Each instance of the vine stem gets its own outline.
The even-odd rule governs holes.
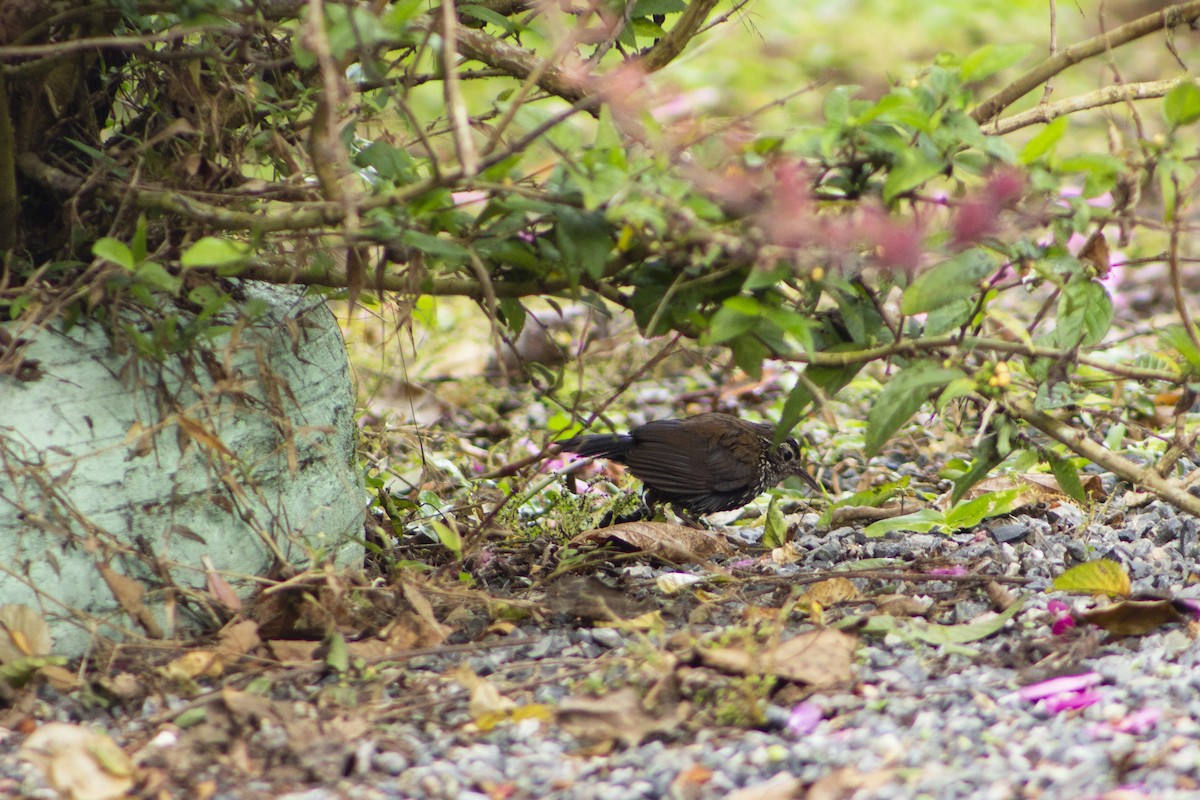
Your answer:
[[[1004,399],[1005,410],[1012,417],[1026,422],[1067,447],[1072,451],[1136,486],[1143,487],[1165,501],[1190,514],[1200,517],[1200,498],[1193,495],[1185,489],[1182,483],[1160,476],[1152,465],[1140,465],[1108,449],[1101,444],[1090,439],[1086,432],[1073,427],[1066,422],[1036,409],[1028,397],[1014,397]]]

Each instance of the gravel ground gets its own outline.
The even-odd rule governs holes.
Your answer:
[[[1200,650],[1194,642],[1195,623],[1172,623],[1142,635],[1121,638],[1083,624],[1055,636],[1052,601],[1081,607],[1090,600],[1047,591],[1054,576],[1082,561],[1109,557],[1126,567],[1138,592],[1199,600],[1197,522],[1156,501],[1136,511],[1109,508],[1103,521],[1087,520],[1069,505],[991,521],[977,530],[952,536],[899,534],[871,540],[853,528],[799,537],[800,561],[780,566],[759,558],[746,568],[767,586],[862,559],[897,558],[914,570],[931,564],[994,576],[1022,576],[1031,582],[1007,588],[1025,604],[997,635],[962,646],[933,647],[892,634],[862,636],[851,685],[768,707],[762,730],[683,724],[600,754],[558,726],[529,719],[475,731],[461,691],[448,703],[404,708],[401,683],[413,690],[421,676],[438,677],[463,661],[502,687],[530,674],[530,666],[547,665],[520,701],[556,705],[568,694],[562,665],[615,664],[646,641],[612,628],[589,629],[570,619],[520,627],[511,637],[535,636],[531,645],[416,659],[399,670],[389,696],[401,702],[341,750],[342,767],[322,777],[285,780],[270,771],[271,758],[262,758],[263,780],[230,780],[226,755],[209,760],[216,798],[286,797],[295,800],[334,798],[720,798],[753,786],[760,790],[741,797],[970,798],[1200,798]],[[132,716],[103,717],[43,692],[38,715],[86,721],[106,729],[129,752],[162,731],[161,705],[147,700]],[[889,591],[957,601],[938,610],[938,623],[967,622],[994,608],[978,585],[934,580],[916,583],[894,582]],[[16,759],[22,736],[9,731],[0,742],[0,796],[55,797],[32,768]],[[1083,691],[1035,702],[1016,693],[1022,686],[1064,675],[1090,675]],[[644,587],[665,569],[628,561],[613,575]],[[251,757],[269,736],[264,726],[250,738]],[[297,700],[314,686],[292,685]],[[816,520],[807,514],[801,531]]]

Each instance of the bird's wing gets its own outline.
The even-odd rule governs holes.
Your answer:
[[[630,472],[644,482],[663,492],[681,495],[696,495],[712,492],[734,492],[746,486],[745,467],[739,468],[733,452],[724,441],[724,436],[698,441],[689,429],[680,425],[681,420],[662,420],[645,424],[636,430],[636,447],[631,449],[627,462]]]

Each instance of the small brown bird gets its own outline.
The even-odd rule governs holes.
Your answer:
[[[713,412],[685,418],[653,421],[635,428],[628,434],[598,434],[577,436],[558,443],[562,450],[580,455],[604,458],[626,465],[631,473],[644,483],[647,504],[671,503],[678,510],[701,515],[740,508],[788,476],[796,475],[819,492],[820,484],[802,467],[799,444],[790,436],[774,446],[775,427],[766,423],[751,423],[728,414]]]

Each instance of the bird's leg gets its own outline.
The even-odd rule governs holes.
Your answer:
[[[684,509],[672,503],[671,508],[675,515],[689,527],[704,530],[712,530],[712,526],[702,517],[695,517],[690,514]]]
[[[624,504],[618,504],[609,510],[602,518],[597,527],[601,528],[629,522],[636,522],[654,519],[656,511],[655,504],[648,503],[643,500],[633,509],[620,514],[616,513],[618,507]]]

